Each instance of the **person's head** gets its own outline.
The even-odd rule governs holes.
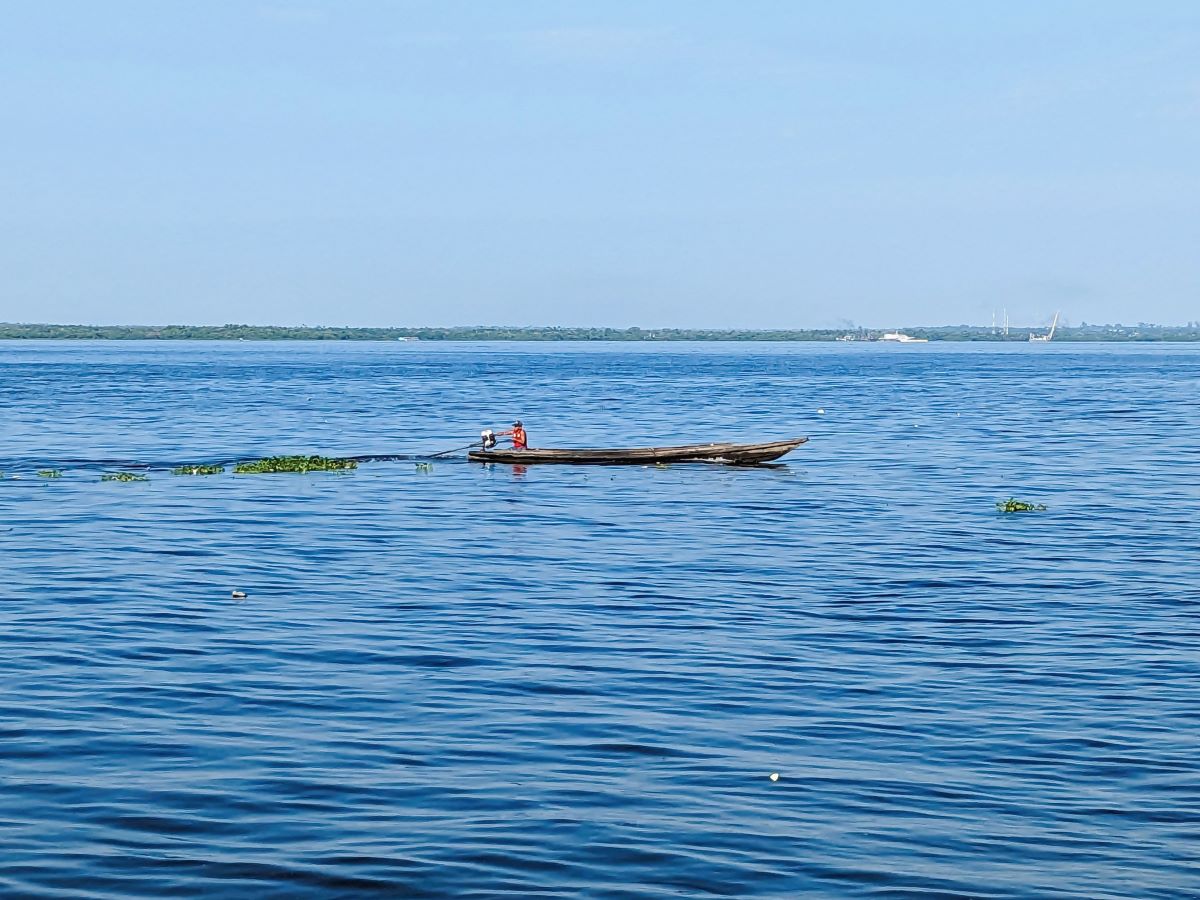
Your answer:
[[[519,420],[516,420],[513,424],[514,429],[515,428],[519,428],[523,427],[523,423]]]

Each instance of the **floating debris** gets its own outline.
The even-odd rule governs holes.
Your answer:
[[[772,782],[777,782],[779,779],[779,773],[771,773],[769,777]]]
[[[231,593],[231,598],[237,600],[246,599],[248,595],[245,591],[237,590],[233,590]]]
[[[233,471],[237,474],[288,473],[305,473],[313,471],[335,471],[356,469],[358,464],[354,459],[315,456],[278,456],[253,461],[237,463]]]
[[[101,477],[101,481],[108,482],[145,482],[150,480],[146,475],[128,472],[119,472],[117,473],[103,473]]]
[[[221,474],[225,472],[225,467],[220,465],[185,465],[173,469],[171,474],[179,476],[191,476]]]
[[[428,462],[419,462],[414,465],[417,473],[428,474],[433,471],[433,464]]]
[[[1006,500],[997,502],[996,505],[997,510],[1004,513],[1043,511],[1047,510],[1046,504],[1036,504],[1010,497]]]
[[[53,469],[47,469],[45,470],[40,470],[36,473],[38,478],[52,479],[61,478],[63,473],[59,470]]]

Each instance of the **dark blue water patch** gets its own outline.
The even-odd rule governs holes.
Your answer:
[[[1184,897],[1200,894],[1195,837],[1200,806],[1200,593],[1194,556],[1200,356],[1193,347],[535,346],[26,343],[0,344],[0,513],[0,893],[16,896],[796,897]],[[488,467],[427,456],[520,416],[538,445],[631,445],[811,436],[782,469]],[[171,465],[288,453],[363,456],[360,469],[340,475],[171,477]],[[1003,515],[993,505],[1009,495],[1047,504],[1045,514]],[[100,483],[100,472],[137,465],[149,482]],[[40,468],[62,468],[62,479],[36,479]]]

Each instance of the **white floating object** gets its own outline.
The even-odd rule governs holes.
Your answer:
[[[245,599],[247,596],[246,592],[239,590],[233,590],[231,594],[232,599]]]
[[[817,414],[823,415],[826,411],[822,408],[817,409]]]
[[[778,773],[771,773],[769,777],[772,782],[778,781],[780,777]]]

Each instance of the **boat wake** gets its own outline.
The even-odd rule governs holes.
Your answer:
[[[116,470],[139,471],[171,471],[178,468],[212,466],[220,466],[231,468],[237,464],[263,458],[264,454],[248,454],[235,456],[178,459],[138,460],[126,458],[81,458],[43,459],[28,457],[0,459],[0,476],[10,477],[26,475],[31,476],[43,471],[107,471]],[[371,453],[337,457],[358,463],[395,462],[467,462],[466,458],[424,453],[417,454]],[[286,455],[311,455],[294,453]]]

